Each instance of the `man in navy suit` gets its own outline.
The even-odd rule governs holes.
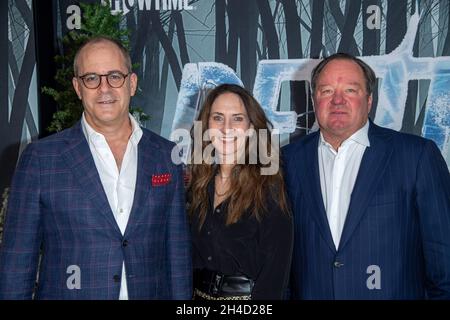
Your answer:
[[[73,127],[29,145],[21,157],[13,180],[6,218],[3,241],[0,250],[0,299],[29,299],[33,296],[38,299],[190,299],[192,295],[191,260],[189,229],[185,213],[182,168],[171,161],[172,143],[139,126],[138,122],[129,114],[129,103],[137,88],[137,76],[132,72],[130,56],[121,43],[105,37],[98,37],[87,41],[75,56],[73,86],[84,107],[82,119]]]
[[[450,178],[447,166],[436,145],[431,141],[418,136],[401,133],[377,126],[368,119],[376,78],[371,68],[361,60],[346,54],[335,54],[325,59],[313,70],[311,84],[316,117],[320,131],[308,135],[284,148],[284,156],[287,185],[292,205],[295,227],[295,239],[291,277],[291,296],[295,299],[397,299],[450,298]]]

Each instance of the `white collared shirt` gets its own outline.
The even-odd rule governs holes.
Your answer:
[[[352,193],[363,155],[366,148],[371,146],[368,137],[369,120],[365,125],[342,143],[337,152],[334,149],[324,138],[321,132],[318,150],[318,155],[320,179],[322,195],[330,229],[336,249],[338,248],[349,206]]]
[[[132,127],[132,133],[128,142],[122,163],[120,171],[119,170],[112,152],[104,136],[93,129],[87,122],[83,113],[81,124],[91,152],[105,192],[110,206],[120,230],[124,235],[133,203],[137,173],[138,151],[138,144],[143,134],[142,130],[137,122],[130,113],[129,115]],[[119,300],[128,300],[125,265],[123,261]]]

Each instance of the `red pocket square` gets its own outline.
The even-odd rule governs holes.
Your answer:
[[[152,186],[160,186],[169,184],[169,183],[171,180],[171,174],[167,173],[165,174],[157,174],[152,175]]]

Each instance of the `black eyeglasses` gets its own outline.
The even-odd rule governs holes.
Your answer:
[[[118,88],[122,87],[124,83],[126,78],[131,73],[124,74],[118,71],[113,71],[115,72],[110,72],[106,74],[102,74],[90,73],[77,77],[82,80],[83,84],[89,89],[96,89],[100,86],[101,82],[101,77],[106,77],[107,83],[113,88]]]

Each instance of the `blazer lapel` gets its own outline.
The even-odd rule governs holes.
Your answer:
[[[389,142],[390,133],[379,130],[371,121],[369,129],[369,136],[370,146],[365,150],[357,177],[352,193],[349,207],[340,242],[339,246],[339,250],[343,249],[362,218],[366,212],[370,197],[374,194],[383,176],[383,174],[389,162],[393,149]]]
[[[81,128],[81,124],[79,121],[71,130],[67,138],[67,140],[69,147],[62,155],[72,172],[81,188],[85,193],[87,198],[93,203],[96,208],[113,227],[120,234],[121,234],[120,230],[116,222],[105,193],[93,158],[87,142]]]
[[[318,153],[319,133],[317,132],[315,137],[308,141],[308,145],[306,147],[306,165],[301,166],[302,170],[297,180],[303,184],[302,189],[306,198],[306,202],[311,204],[312,208],[308,211],[317,224],[320,231],[324,239],[334,253],[336,250],[332,237],[324,205],[320,182],[320,176],[318,162]]]
[[[161,160],[158,152],[154,151],[160,147],[157,144],[153,143],[144,130],[141,140],[138,145],[138,157],[137,174],[135,191],[132,209],[130,213],[130,217],[124,234],[126,238],[140,219],[140,214],[148,214],[148,212],[144,212],[140,208],[141,204],[145,203],[150,191],[152,187],[151,180],[152,182],[152,174],[157,172],[157,165]]]

